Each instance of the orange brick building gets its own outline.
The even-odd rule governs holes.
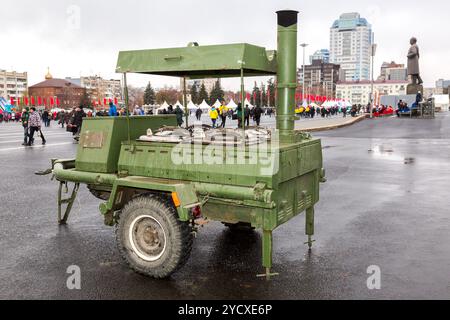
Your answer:
[[[60,103],[60,107],[64,109],[70,109],[73,107],[81,105],[86,96],[86,89],[74,83],[67,80],[61,79],[54,79],[49,72],[45,78],[46,80],[42,82],[32,86],[28,87],[29,96],[40,97],[48,99],[52,97],[58,99]]]

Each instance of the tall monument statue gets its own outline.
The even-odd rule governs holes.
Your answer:
[[[417,44],[417,39],[413,37],[410,41],[411,46],[408,52],[408,73],[412,78],[412,84],[415,85],[419,85],[419,86],[423,84],[423,82],[420,76],[420,72],[419,63],[420,55],[419,48]]]

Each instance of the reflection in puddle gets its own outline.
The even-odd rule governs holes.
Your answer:
[[[412,158],[406,157],[400,154],[396,154],[391,144],[381,144],[380,145],[376,145],[371,148],[368,152],[373,155],[374,158],[396,161],[406,164],[414,164],[416,159]]]

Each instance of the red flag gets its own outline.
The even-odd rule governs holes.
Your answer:
[[[35,98],[33,95],[31,98],[31,104],[33,105],[37,104],[35,102]]]
[[[11,105],[15,105],[15,98],[13,97],[10,98],[10,103]]]
[[[60,106],[60,103],[59,98],[56,98],[56,105],[59,106]]]
[[[250,101],[251,97],[250,93],[246,93],[246,99]]]
[[[29,105],[29,101],[28,97],[24,97],[24,103],[27,107]]]
[[[107,105],[107,100],[105,97],[103,100],[103,105]]]
[[[53,106],[54,104],[54,98],[52,97],[50,97],[50,106]]]
[[[118,103],[118,99],[116,98],[114,98],[114,104],[117,105]]]

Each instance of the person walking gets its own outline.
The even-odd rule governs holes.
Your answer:
[[[86,115],[84,111],[82,106],[81,106],[77,108],[76,108],[72,114],[72,116],[70,122],[68,126],[74,137],[74,140],[78,141],[80,132],[81,132],[83,119]]]
[[[32,146],[34,143],[34,134],[38,132],[40,134],[42,141],[42,145],[46,145],[46,141],[44,136],[41,130],[41,118],[35,107],[31,107],[31,113],[29,117],[29,123],[28,121],[29,131],[29,135],[28,146]]]
[[[197,121],[201,121],[201,119],[203,112],[201,108],[199,106],[198,109],[196,111],[196,117]]]
[[[57,123],[63,127],[61,128],[64,128],[65,122],[65,113],[64,111],[60,111],[58,115],[59,122]]]
[[[226,124],[227,117],[228,113],[228,109],[225,105],[224,100],[219,108],[219,112],[221,119],[222,123],[221,123],[220,127],[225,128]]]
[[[249,127],[250,125],[250,117],[251,111],[248,105],[247,104],[244,110],[245,124],[246,127]]]
[[[212,126],[214,130],[216,127],[217,120],[219,116],[219,114],[216,108],[213,106],[210,111],[210,117],[212,122]]]
[[[184,122],[183,118],[184,114],[183,110],[177,104],[175,111],[177,122],[177,126],[180,127],[182,126]]]
[[[109,115],[110,117],[114,117],[118,116],[117,108],[111,101],[109,104],[110,109],[109,107]]]
[[[27,106],[27,108],[22,110],[21,120],[24,131],[24,141],[22,145],[24,146],[28,145],[29,129],[29,109]]]
[[[48,111],[46,110],[45,109],[42,115],[42,121],[44,122],[44,126],[47,127],[48,127],[49,119],[50,115]]]
[[[242,128],[242,116],[243,114],[242,105],[243,104],[239,103],[237,108],[236,111],[236,115],[238,122],[238,128]]]
[[[254,118],[256,122],[256,124],[259,128],[260,125],[261,119],[261,117],[264,111],[263,110],[260,106],[256,106],[254,110]]]

